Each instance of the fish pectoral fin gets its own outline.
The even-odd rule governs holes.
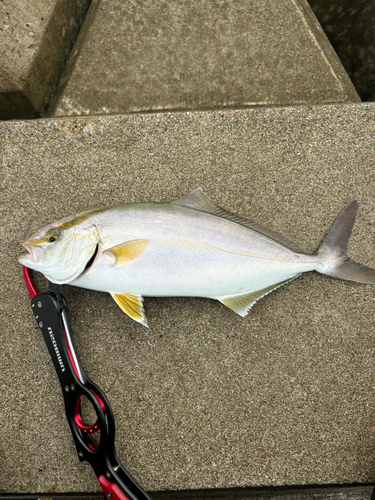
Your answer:
[[[247,294],[218,298],[218,300],[231,309],[239,315],[245,317],[248,313],[248,312],[255,303],[258,300],[277,288],[291,281],[300,275],[300,274],[283,281],[255,291]]]
[[[143,307],[143,296],[136,296],[124,293],[123,294],[111,293],[113,298],[121,309],[129,316],[136,321],[147,327],[148,327]]]
[[[149,243],[149,240],[143,239],[139,240],[132,240],[113,247],[105,251],[104,253],[114,259],[114,266],[120,266],[140,256],[147,247]]]

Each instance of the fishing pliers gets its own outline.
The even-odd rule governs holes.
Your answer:
[[[74,345],[72,337],[67,303],[60,293],[60,286],[49,281],[48,291],[44,293],[38,293],[32,281],[28,268],[24,266],[23,271],[24,280],[31,300],[31,307],[38,325],[42,333],[58,376],[64,398],[66,415],[75,444],[79,460],[88,462],[92,466],[106,498],[112,500],[151,500],[145,492],[126,471],[117,457],[114,444],[115,434],[115,423],[112,411],[107,398],[98,386],[88,379],[83,370]],[[86,423],[82,413],[82,399],[86,397],[96,414],[96,420],[93,424]]]

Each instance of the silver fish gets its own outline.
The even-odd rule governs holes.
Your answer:
[[[23,244],[28,252],[19,258],[20,263],[43,274],[52,282],[72,285],[94,290],[109,292],[123,311],[135,320],[147,326],[143,305],[143,297],[191,296],[217,299],[241,316],[245,316],[257,300],[303,273],[314,270],[326,275],[367,284],[375,284],[375,270],[346,257],[347,245],[356,216],[357,202],[353,201],[344,208],[337,218],[327,236],[315,255],[300,253],[293,244],[280,235],[230,213],[216,205],[199,188],[171,203],[133,203],[87,211],[51,224],[40,230]]]

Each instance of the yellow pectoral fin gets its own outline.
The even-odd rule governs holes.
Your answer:
[[[285,284],[299,276],[299,274],[282,282],[277,283],[256,291],[247,294],[220,298],[218,300],[238,314],[243,317],[246,316],[249,310],[255,303],[258,300],[277,288]]]
[[[112,297],[123,311],[129,316],[136,321],[148,327],[143,307],[143,300],[142,296],[134,296],[126,293],[122,294],[111,293]]]
[[[120,266],[140,256],[147,247],[149,243],[149,240],[132,240],[113,247],[109,249],[104,252],[112,257],[114,257],[115,261],[114,266]]]

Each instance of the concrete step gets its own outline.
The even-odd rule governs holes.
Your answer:
[[[1,0],[0,5],[0,120],[38,117],[43,113],[50,97],[55,89],[64,67],[70,51],[89,5],[89,0],[35,0],[28,2],[21,0]]]
[[[48,116],[98,115],[160,110],[205,109],[232,107],[269,106],[347,102],[360,102],[359,97],[310,8],[305,0],[258,0],[250,2],[218,2],[211,0],[201,3],[189,0],[136,3],[129,0],[121,2],[93,1],[62,77]]]
[[[117,421],[117,453],[132,475],[149,491],[365,483],[375,481],[374,386],[374,288],[309,272],[259,301],[246,318],[241,318],[215,300],[190,298],[145,298],[149,330],[126,317],[107,294],[65,286],[63,292],[69,302],[75,341],[87,373],[107,393]],[[64,414],[62,399],[54,370],[32,315],[17,258],[23,252],[19,244],[34,231],[53,220],[93,207],[125,202],[171,201],[199,186],[216,202],[226,209],[275,230],[295,241],[306,253],[314,253],[340,210],[353,198],[361,205],[348,250],[351,257],[374,267],[374,191],[375,103],[327,106],[169,113],[2,122],[0,126],[2,196],[0,236],[2,347],[0,351],[1,425],[0,493],[98,491],[98,485],[88,464],[79,464]]]

